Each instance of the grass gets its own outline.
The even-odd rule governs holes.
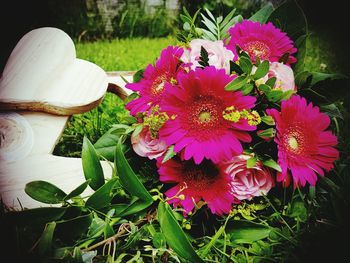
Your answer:
[[[156,39],[143,38],[123,39],[110,41],[106,40],[89,43],[76,43],[77,57],[79,58],[87,60],[96,64],[106,71],[138,70],[144,67],[151,62],[152,62],[159,56],[161,49],[169,45],[175,44],[176,40],[172,37],[168,37],[164,38],[154,38]]]

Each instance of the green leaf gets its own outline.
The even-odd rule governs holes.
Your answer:
[[[227,33],[230,28],[234,25],[242,21],[243,21],[243,17],[240,15],[238,15],[234,17],[221,29],[221,39],[223,39],[228,38],[229,34]]]
[[[226,232],[230,234],[230,240],[232,243],[241,244],[251,244],[254,242],[268,237],[271,231],[270,227],[265,225],[243,220],[239,220],[235,221],[229,222],[228,226],[228,230]]]
[[[57,236],[61,239],[68,242],[74,239],[79,238],[84,234],[86,233],[88,229],[91,224],[93,217],[93,213],[89,213],[89,214],[79,216],[65,220],[57,221],[57,225],[56,230]]]
[[[263,77],[268,73],[269,69],[269,61],[265,60],[261,62],[257,68],[255,74],[253,76],[254,80],[257,80]]]
[[[257,159],[258,161],[257,157],[253,156],[247,160],[246,167],[248,168],[252,168],[256,165]]]
[[[130,215],[135,214],[145,209],[151,205],[153,203],[149,201],[145,201],[137,198],[133,198],[130,204],[124,204],[121,206],[119,205],[121,209],[118,209],[120,210],[116,212],[116,216],[123,217]]]
[[[117,178],[112,178],[106,183],[98,189],[88,198],[85,205],[92,208],[97,209],[97,210],[105,207],[109,205],[114,195],[113,189],[118,180]]]
[[[198,63],[202,66],[204,67],[209,66],[209,59],[207,50],[202,46],[201,45],[200,56],[199,61]]]
[[[282,100],[284,95],[284,92],[281,90],[272,90],[266,93],[266,95],[267,99],[272,102],[278,102]]]
[[[244,95],[248,95],[253,90],[254,86],[254,84],[250,83],[246,83],[248,84],[245,84],[241,90]]]
[[[120,141],[119,142],[116,148],[115,162],[115,166],[119,176],[121,183],[126,190],[131,194],[138,197],[143,200],[147,202],[153,202],[152,196],[149,193],[144,186],[137,177],[136,175],[130,166],[125,157],[122,150],[122,145]]]
[[[277,79],[276,77],[272,77],[268,79],[265,83],[267,85],[272,88],[274,87]]]
[[[169,205],[165,202],[161,201],[158,206],[158,220],[162,231],[168,244],[179,256],[192,262],[203,262],[203,260],[198,256],[185,234],[180,226],[176,220]]]
[[[303,201],[299,199],[294,199],[289,206],[286,212],[286,215],[290,217],[299,219],[300,221],[305,222],[307,219],[307,214],[308,214],[307,210]]]
[[[260,84],[258,87],[258,89],[265,93],[266,94],[267,94],[271,91],[271,87],[268,85],[264,84]]]
[[[281,100],[288,100],[294,93],[295,95],[295,91],[293,90],[289,90],[284,92],[283,93]]]
[[[243,74],[243,71],[239,65],[232,61],[230,61],[230,72],[233,73],[237,73],[239,75]]]
[[[231,90],[235,91],[240,89],[247,83],[248,77],[248,76],[241,75],[243,76],[239,76],[226,85],[225,88],[226,91],[231,91]]]
[[[67,194],[54,185],[48,182],[44,181],[34,181],[27,184],[26,184],[25,188],[25,192],[32,198],[40,202],[50,204],[57,204],[63,202],[64,199],[66,195]]]
[[[164,163],[174,157],[177,154],[174,151],[174,145],[171,145],[168,149],[162,161],[162,163]]]
[[[138,70],[133,76],[133,83],[136,83],[140,81],[143,77],[143,76],[145,69],[140,69],[142,70]]]
[[[287,33],[289,37],[295,41],[301,36],[307,34],[307,23],[306,18],[303,11],[295,0],[287,0],[275,9],[271,14],[268,19],[268,21],[272,22],[275,26],[279,27],[282,31]]]
[[[290,55],[291,54],[287,52],[285,53],[280,57],[278,62],[281,63],[286,64],[288,62]]]
[[[86,181],[72,191],[67,195],[64,198],[64,200],[68,200],[74,197],[78,196],[82,193],[84,192],[84,191],[87,187],[89,183],[89,181]]]
[[[43,208],[38,208],[30,209],[19,211],[13,212],[15,211],[7,212],[4,217],[6,221],[10,222],[15,225],[23,226],[34,225],[40,225],[45,224],[49,222],[59,220],[65,213],[67,209],[68,208],[56,207],[41,207]]]
[[[278,171],[278,172],[282,172],[282,171],[281,167],[277,164],[275,160],[271,159],[270,159],[263,161],[263,164],[266,166]]]
[[[230,22],[233,17],[234,13],[235,15],[236,9],[233,9],[225,18],[220,25],[221,30],[222,29]]]
[[[253,65],[249,57],[248,58],[243,56],[241,56],[239,60],[239,62],[240,66],[244,73],[249,74],[251,73]]]
[[[44,256],[50,254],[52,249],[52,245],[53,237],[56,225],[56,222],[51,222],[47,224],[46,224],[45,228],[39,240],[38,247],[38,249],[39,255]]]
[[[114,134],[109,131],[108,132],[102,135],[99,139],[94,145],[95,149],[98,154],[98,155],[102,156],[108,160],[110,161],[114,160],[115,149],[118,141],[120,137],[119,135]]]
[[[267,4],[259,10],[253,15],[249,18],[249,20],[262,23],[262,24],[266,23],[266,22],[270,15],[273,11],[274,9],[272,4],[270,3]]]
[[[96,190],[101,187],[104,183],[104,176],[101,164],[94,147],[88,139],[85,136],[83,140],[82,157],[82,163],[84,174],[85,177],[88,182],[89,180],[89,186],[94,190]]]
[[[294,70],[294,74],[296,75],[304,70],[305,64],[305,59],[307,52],[307,47],[308,35],[306,34],[301,36],[295,41],[295,46],[296,46],[298,51],[296,57],[297,61],[293,68]]]
[[[269,129],[262,130],[257,132],[257,135],[262,138],[271,138],[275,136],[275,129],[273,128],[267,128]]]
[[[225,231],[225,227],[223,226],[222,225],[219,229],[211,239],[210,242],[201,249],[201,253],[200,254],[202,258],[205,258],[208,253],[209,253],[211,249],[215,244],[219,238],[224,232]]]
[[[268,125],[270,126],[275,125],[275,122],[273,118],[271,117],[273,116],[265,115],[267,116],[262,116],[261,118],[262,122],[263,122]]]

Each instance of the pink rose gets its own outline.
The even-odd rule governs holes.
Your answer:
[[[290,66],[287,65],[282,63],[276,62],[271,62],[268,74],[264,77],[258,80],[257,81],[257,85],[261,84],[266,82],[269,78],[276,77],[276,82],[274,88],[275,89],[279,89],[283,91],[294,90],[296,90],[294,75],[293,71]],[[254,74],[254,69],[253,72]]]
[[[251,199],[256,196],[260,196],[268,193],[270,189],[274,186],[274,180],[271,174],[269,169],[263,166],[261,162],[258,161],[255,166],[251,168],[247,168],[246,161],[252,156],[246,155],[241,155],[233,158],[232,160],[225,164],[225,168],[226,172],[230,175],[232,179],[231,184],[231,189],[232,193],[236,199],[240,200]]]
[[[160,141],[159,139],[154,139],[152,138],[148,128],[144,128],[141,132],[137,134],[133,133],[131,137],[131,141],[133,149],[137,154],[143,157],[147,157],[150,159],[155,159],[161,156],[166,152],[167,148],[167,146],[164,141]]]
[[[183,56],[182,54],[181,60],[186,63],[192,63],[191,69],[202,66],[199,64],[201,47],[205,48],[208,53],[209,62],[208,60],[209,65],[214,66],[219,69],[224,68],[229,75],[230,65],[229,60],[233,60],[234,56],[233,52],[225,48],[222,40],[215,41],[205,40],[199,39],[195,39],[190,42],[190,47],[184,51]]]

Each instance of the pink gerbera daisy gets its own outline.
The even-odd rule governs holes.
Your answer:
[[[339,153],[334,147],[337,143],[337,137],[329,131],[325,131],[328,127],[330,123],[330,118],[325,114],[320,112],[318,107],[314,107],[311,103],[307,104],[306,99],[295,95],[288,100],[282,102],[281,109],[281,113],[274,109],[267,110],[268,114],[272,116],[276,123],[277,134],[275,140],[278,146],[278,162],[283,171],[277,175],[277,181],[289,182],[288,171],[290,170],[294,182],[294,186],[300,185],[304,186],[307,182],[314,186],[317,180],[317,174],[324,176],[324,171],[330,171],[333,167],[333,162],[339,157]]]
[[[225,91],[224,88],[233,78],[226,74],[224,69],[217,69],[213,66],[202,69],[198,68],[194,71],[191,71],[187,74],[179,74],[178,79],[178,86],[174,87],[170,85],[166,87],[166,93],[161,104],[161,110],[166,112],[170,118],[159,131],[159,137],[169,145],[174,144],[174,149],[176,153],[184,148],[184,159],[188,160],[193,157],[196,164],[198,164],[205,158],[209,159],[216,163],[229,159],[234,155],[242,153],[243,149],[240,141],[246,142],[250,142],[251,138],[247,131],[255,130],[256,126],[249,125],[246,119],[241,119],[236,122],[231,122],[223,118],[223,111],[229,107],[234,107],[236,110],[251,109],[254,105],[256,98],[251,96],[245,96],[240,92]]]
[[[177,183],[174,187],[170,188],[165,194],[169,199],[169,203],[175,206],[180,206],[184,208],[186,215],[193,210],[196,204],[201,200],[206,202],[212,213],[217,215],[228,214],[230,211],[234,202],[234,198],[230,191],[231,187],[230,188],[231,177],[227,174],[226,174],[224,169],[221,169],[213,163],[211,161],[205,160],[199,165],[195,164],[192,159],[188,161],[182,161],[177,157],[176,157],[162,164],[160,160],[158,161],[160,181],[167,183]]]
[[[271,62],[277,62],[285,53],[289,53],[289,57],[288,64],[296,62],[296,57],[290,56],[298,50],[293,45],[292,40],[288,37],[286,33],[282,32],[270,22],[266,24],[261,24],[260,22],[256,22],[245,20],[228,29],[231,36],[228,46],[235,54],[237,58],[236,45],[238,45],[241,49],[249,54],[254,62],[257,56],[262,60],[268,60]]]
[[[160,58],[159,58],[154,66],[150,64],[147,66],[143,74],[143,77],[140,82],[127,84],[126,87],[134,91],[139,92],[140,97],[128,103],[126,107],[130,112],[133,116],[134,115],[139,112],[143,112],[148,110],[153,106],[158,104],[161,100],[164,89],[165,83],[169,83],[173,84],[176,83],[176,79],[177,75],[181,68],[179,66],[180,62],[180,58],[183,53],[183,49],[179,47],[175,46],[169,46],[161,52]]]

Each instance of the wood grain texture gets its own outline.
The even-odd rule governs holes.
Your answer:
[[[82,166],[82,162],[80,158],[71,158],[56,156],[52,155],[52,151],[64,128],[68,119],[68,116],[58,116],[42,113],[21,112],[20,114],[26,119],[33,131],[33,137],[34,144],[31,151],[27,157],[14,161],[7,161],[0,158],[0,193],[2,201],[8,206],[14,209],[19,209],[22,207],[31,208],[49,205],[40,203],[30,198],[24,191],[25,185],[30,182],[36,180],[42,180],[50,182],[56,185],[68,194],[71,191],[85,181]],[[106,162],[101,162],[104,172],[106,178],[110,178],[112,174],[111,166]],[[92,190],[89,188],[82,194],[85,196],[91,194]]]
[[[10,56],[0,79],[0,109],[7,110],[19,110],[42,111],[60,115],[70,115],[83,112],[88,111],[97,106],[102,99],[107,89],[108,83],[106,74],[101,68],[94,64],[87,61],[76,58],[74,43],[67,34],[60,30],[55,28],[40,28],[31,31],[24,36],[18,43]]]

